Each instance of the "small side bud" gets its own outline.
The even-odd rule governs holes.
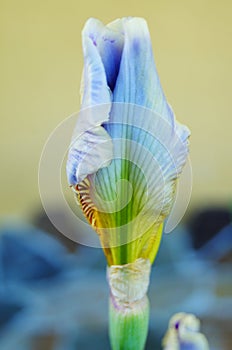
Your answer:
[[[177,313],[171,318],[169,323],[169,327],[163,339],[162,345],[164,350],[187,350],[191,348],[193,350],[209,350],[208,342],[206,338],[200,331],[200,321],[192,314],[181,313]]]

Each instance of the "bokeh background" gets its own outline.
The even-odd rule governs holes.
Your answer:
[[[210,339],[211,349],[231,349],[232,341],[229,336],[231,289],[231,228],[232,198],[232,140],[231,136],[232,124],[231,112],[232,88],[232,2],[228,0],[215,1],[203,0],[150,1],[102,0],[85,2],[68,0],[29,1],[0,0],[1,51],[0,60],[1,127],[0,131],[1,183],[0,218],[1,222],[0,249],[0,328],[1,334],[0,349],[33,349],[91,349],[90,339],[98,339],[102,349],[108,349],[107,330],[107,288],[104,279],[104,258],[100,250],[81,247],[67,240],[50,225],[42,210],[38,187],[38,164],[43,146],[52,130],[68,116],[79,109],[79,88],[83,63],[81,43],[81,30],[88,17],[96,17],[106,23],[123,16],[138,16],[146,18],[149,25],[156,62],[162,85],[179,121],[188,125],[191,130],[191,158],[193,170],[193,183],[192,196],[188,211],[182,223],[173,234],[164,238],[153,274],[150,295],[152,305],[151,327],[149,335],[147,349],[152,349],[160,342],[169,318],[174,311],[193,311],[203,320],[203,329]]]

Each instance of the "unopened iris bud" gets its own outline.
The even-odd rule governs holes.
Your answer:
[[[98,235],[108,263],[108,279],[111,293],[110,304],[110,335],[113,349],[125,349],[142,350],[146,339],[149,307],[146,292],[149,282],[150,267],[156,257],[162,234],[164,220],[170,213],[175,197],[177,180],[187,159],[189,130],[177,122],[173,112],[166,99],[160,84],[154,60],[148,27],[144,19],[128,17],[117,20],[105,26],[97,19],[89,19],[85,25],[82,34],[84,58],[84,67],[81,92],[82,97],[81,108],[70,147],[67,164],[67,177],[87,219]],[[134,345],[138,337],[141,341]]]

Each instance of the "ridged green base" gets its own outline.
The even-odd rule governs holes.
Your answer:
[[[110,339],[112,350],[143,350],[145,346],[148,331],[149,317],[149,302],[147,296],[145,296],[142,301],[137,304],[132,308],[119,307],[113,302],[111,298],[109,304],[109,331]]]

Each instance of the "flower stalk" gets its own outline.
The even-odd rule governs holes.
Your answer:
[[[148,331],[149,317],[149,302],[147,296],[146,296],[140,301],[135,305],[124,307],[119,307],[110,295],[109,308],[109,333],[112,350],[143,350],[145,346]]]

